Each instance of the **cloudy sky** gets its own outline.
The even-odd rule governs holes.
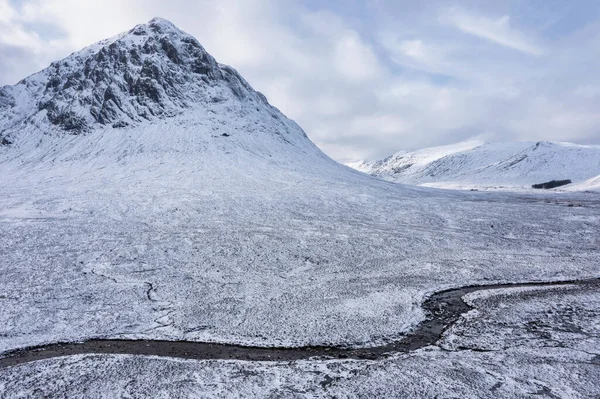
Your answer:
[[[471,139],[494,141],[515,140],[557,140],[600,144],[600,3],[596,0],[423,0],[303,0],[0,0],[0,85],[13,83],[78,49],[161,15],[195,36],[218,61],[234,66],[255,88],[266,94],[272,104],[297,121],[314,141],[331,156],[341,162],[384,157],[400,149],[413,149]]]

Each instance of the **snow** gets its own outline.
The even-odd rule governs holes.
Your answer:
[[[439,348],[433,346],[405,354],[397,354],[381,361],[353,360],[319,360],[284,362],[200,361],[129,355],[79,355],[38,361],[0,370],[0,391],[8,398],[41,395],[48,397],[219,397],[367,397],[437,397],[486,398],[526,398],[538,395],[565,398],[597,397],[600,392],[597,382],[600,377],[599,333],[598,314],[599,308],[598,283],[589,285],[569,285],[549,287],[508,288],[476,291],[464,297],[475,308],[445,333]]]
[[[517,142],[487,143],[479,141],[471,141],[451,145],[424,149],[412,152],[401,151],[383,160],[374,162],[358,162],[347,164],[352,168],[394,182],[441,188],[467,190],[471,189],[525,191],[530,191],[532,185],[553,180],[571,179],[575,184],[566,188],[572,191],[582,191],[596,187],[594,181],[584,182],[600,173],[600,146],[582,145],[560,142]]]
[[[585,191],[600,192],[600,175],[599,175],[583,182],[578,183],[571,185],[566,188],[570,191]]]
[[[217,63],[192,36],[180,31],[167,21],[156,18],[146,25],[140,25],[128,32],[95,44],[60,61],[52,63],[50,67],[21,81],[18,85],[0,88],[0,137],[14,143],[21,151],[0,147],[0,152],[19,157],[39,147],[39,140],[59,136],[65,141],[65,133],[76,135],[109,129],[124,132],[116,135],[125,136],[130,128],[153,126],[181,115],[188,127],[199,126],[204,136],[230,134],[227,129],[232,122],[233,130],[241,128],[248,132],[246,140],[252,139],[256,131],[267,131],[278,136],[280,140],[295,141],[302,140],[305,147],[312,146],[300,128],[268,103],[263,95],[253,90],[233,68]]]
[[[39,344],[102,337],[205,341],[264,346],[334,345],[369,346],[398,338],[425,317],[420,305],[426,296],[440,289],[482,283],[556,280],[597,277],[600,257],[600,202],[581,193],[534,195],[456,192],[392,184],[350,169],[327,158],[294,122],[282,115],[232,69],[216,62],[195,45],[196,56],[185,53],[191,37],[160,19],[83,50],[13,87],[0,89],[0,135],[13,143],[0,146],[0,339],[0,352]],[[85,396],[86,390],[110,397],[124,393],[201,395],[198,385],[224,396],[307,392],[318,397],[325,367],[330,378],[348,378],[339,390],[341,396],[363,395],[447,394],[452,380],[461,392],[483,393],[507,374],[504,396],[514,397],[549,386],[558,395],[577,397],[572,391],[598,394],[594,384],[578,385],[568,378],[576,371],[584,380],[598,377],[598,368],[589,365],[590,356],[573,350],[520,348],[502,354],[448,353],[434,349],[380,362],[305,362],[267,365],[232,362],[193,362],[121,356],[87,356],[49,360],[0,371],[0,391],[27,396],[38,386],[52,395]],[[143,93],[128,92],[121,78],[143,79],[139,66],[127,62],[92,84],[92,76],[79,79],[84,91],[72,91],[62,86],[70,76],[83,76],[87,60],[97,61],[98,53],[127,51],[146,40],[159,41],[166,36],[184,61],[175,63],[158,47],[144,58],[170,79],[154,80],[160,94],[156,102]],[[100,119],[93,115],[94,98],[115,83],[120,105]],[[86,121],[79,129],[51,120],[38,104],[52,100],[63,113]],[[199,58],[208,73],[187,73]],[[576,148],[579,159],[592,159],[591,150]],[[495,362],[494,377],[485,373],[490,362]],[[54,76],[60,79],[58,86],[47,86]],[[542,370],[535,364],[550,358]]]
[[[600,298],[597,293],[598,285],[592,285],[588,287],[565,285],[565,286],[546,288],[513,288],[497,290],[481,291],[467,295],[464,299],[476,309],[466,315],[448,331],[441,343],[442,347],[449,350],[460,348],[497,351],[508,348],[525,346],[529,348],[550,347],[568,348],[593,355],[600,355]]]
[[[86,135],[44,138],[38,147],[1,163],[0,194],[3,251],[0,278],[2,301],[0,350],[63,340],[79,340],[91,337],[159,338],[292,346],[312,344],[370,345],[399,336],[424,317],[419,305],[426,294],[447,287],[497,281],[549,280],[597,275],[600,221],[597,202],[569,208],[567,197],[560,204],[546,203],[534,197],[487,193],[452,193],[385,183],[333,163],[300,135],[294,144],[266,131],[249,132],[222,114],[231,137],[214,136],[192,121],[198,113],[129,129],[100,129]],[[155,288],[148,299],[148,283]]]
[[[542,348],[531,350],[520,348],[499,352],[449,352],[431,348],[408,355],[396,356],[379,362],[359,361],[304,361],[288,363],[257,363],[233,361],[189,361],[149,357],[86,355],[35,362],[0,371],[0,390],[6,393],[5,398],[28,397],[35,396],[81,398],[147,397],[166,398],[232,398],[265,397],[289,398],[306,397],[319,398],[406,397],[515,398],[530,398],[539,395],[564,398],[596,397],[600,392],[597,382],[600,377],[600,370],[594,356],[558,348]]]

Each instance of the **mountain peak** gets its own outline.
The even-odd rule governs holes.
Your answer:
[[[264,96],[254,90],[233,68],[217,63],[194,37],[180,30],[170,21],[160,18],[153,19],[113,38],[101,41],[52,64],[44,70],[23,80],[16,86],[0,88],[0,141],[10,142],[19,129],[33,120],[47,122],[50,130],[56,130],[80,133],[99,127],[119,128],[157,119],[171,117],[208,104],[228,101],[235,102],[252,102],[265,107],[268,113],[277,111],[269,106]]]
[[[89,161],[89,165],[104,165],[111,162],[129,162],[138,157],[151,161],[173,157],[190,157],[196,162],[218,163],[238,155],[245,159],[262,159],[270,163],[291,164],[293,159],[303,161],[306,154],[322,159],[327,158],[307,137],[300,127],[267,102],[266,97],[252,88],[235,69],[217,62],[194,37],[180,30],[168,20],[155,18],[145,24],[137,25],[133,29],[80,50],[12,86],[0,87],[0,163],[14,161],[35,166],[41,163],[69,162],[80,159]]]
[[[186,33],[178,28],[175,24],[168,20],[160,17],[155,17],[145,24],[141,24],[136,26],[125,34],[133,34],[139,36],[154,34],[174,35],[178,35],[191,36]]]
[[[169,29],[179,30],[172,22],[164,18],[160,17],[154,17],[149,21],[147,25],[154,25],[168,28]]]

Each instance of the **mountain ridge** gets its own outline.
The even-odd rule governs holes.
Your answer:
[[[382,160],[370,162],[366,161],[346,164],[360,171],[394,182],[442,188],[476,189],[525,189],[534,184],[561,179],[570,179],[577,183],[585,181],[592,178],[600,173],[600,146],[584,145],[562,142],[541,141],[537,142],[517,142],[489,143],[481,141],[469,141],[450,145],[423,149],[410,152],[400,151]]]

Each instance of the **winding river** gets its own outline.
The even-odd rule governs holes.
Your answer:
[[[381,346],[365,348],[352,348],[320,346],[312,346],[292,348],[274,347],[255,347],[226,344],[180,341],[95,339],[76,343],[57,343],[41,346],[20,349],[2,354],[0,360],[0,369],[44,359],[81,354],[122,354],[156,356],[203,360],[214,359],[258,361],[289,361],[319,357],[323,358],[380,359],[395,353],[405,353],[436,344],[446,329],[450,328],[462,315],[473,308],[462,299],[465,295],[477,291],[524,287],[556,287],[568,285],[583,286],[600,286],[600,278],[553,282],[540,282],[471,286],[440,291],[433,294],[422,305],[427,317],[413,330],[400,339]]]

